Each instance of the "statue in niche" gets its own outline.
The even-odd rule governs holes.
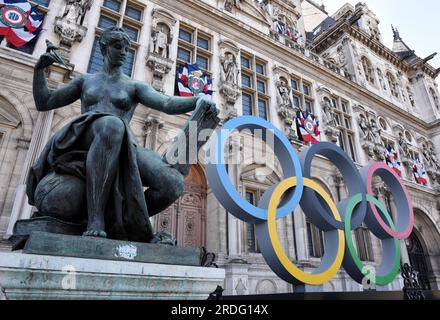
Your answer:
[[[152,39],[153,43],[152,52],[157,55],[164,59],[168,58],[169,54],[169,32],[167,26],[163,24],[160,24],[158,29],[159,30],[153,31],[153,35]]]
[[[91,5],[92,0],[67,0],[66,7],[62,17],[64,20],[74,24],[78,24],[82,26],[84,18],[85,14],[90,7]]]
[[[168,114],[183,114],[195,110],[190,120],[197,121],[197,129],[215,128],[218,123],[218,111],[214,103],[199,97],[171,97],[160,94],[149,85],[124,75],[122,67],[126,59],[130,44],[129,37],[122,28],[113,27],[104,31],[99,40],[99,44],[104,60],[103,69],[100,73],[80,75],[64,86],[52,91],[48,88],[44,70],[55,62],[52,52],[42,54],[35,67],[33,85],[34,100],[38,111],[48,111],[63,107],[81,99],[81,115],[59,131],[49,140],[38,160],[30,170],[26,191],[30,204],[36,206],[40,216],[47,216],[71,223],[84,223],[84,236],[154,243],[160,242],[153,232],[150,218],[168,208],[183,192],[184,178],[188,175],[191,164],[185,163],[170,164],[168,159],[138,145],[129,125],[138,103]],[[187,134],[187,126],[183,134]]]
[[[429,151],[431,163],[433,164],[433,166],[436,170],[440,170],[440,163],[437,157],[435,152],[434,147],[430,147]]]
[[[398,142],[402,153],[404,157],[409,158],[410,158],[410,154],[408,144],[404,136],[403,132],[399,132],[399,140]]]
[[[383,143],[381,137],[382,128],[381,130],[377,125],[376,121],[373,119],[371,119],[370,124],[371,122],[371,126],[370,126],[373,139],[373,140],[371,141],[377,145],[382,145]]]
[[[225,0],[224,9],[229,12],[233,12],[232,11],[235,6],[237,9],[241,9],[241,0]]]
[[[221,60],[223,76],[224,82],[225,82],[234,86],[238,85],[238,79],[239,71],[235,56],[232,52],[228,52],[225,54],[226,55],[221,57]]]
[[[287,84],[285,80],[286,79],[281,78],[276,84],[278,90],[280,101],[280,105],[283,107],[290,107],[291,105],[290,93],[290,89]]]
[[[328,126],[337,127],[337,123],[336,114],[332,105],[331,104],[329,99],[325,98],[322,105],[324,113],[324,123]]]
[[[423,144],[422,149],[423,149],[422,152],[424,158],[427,166],[430,167],[432,166],[431,160],[431,156],[428,148],[426,144]]]

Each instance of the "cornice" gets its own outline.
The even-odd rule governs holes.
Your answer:
[[[410,71],[411,67],[409,63],[401,59],[398,55],[381,43],[367,34],[367,33],[352,25],[349,20],[339,20],[336,24],[319,36],[314,42],[311,49],[316,50],[317,54],[322,52],[330,47],[346,33],[366,46],[374,52],[394,65],[406,73]]]

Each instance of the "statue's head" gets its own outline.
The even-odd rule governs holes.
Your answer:
[[[105,30],[102,34],[99,41],[100,48],[105,61],[115,66],[122,66],[127,58],[128,52],[130,45],[130,39],[126,32],[121,28],[117,27],[113,27]]]

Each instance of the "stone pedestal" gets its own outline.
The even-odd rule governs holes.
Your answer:
[[[0,299],[192,299],[206,300],[218,285],[224,286],[225,273],[224,269],[168,265],[119,261],[37,255],[18,253],[0,253]]]

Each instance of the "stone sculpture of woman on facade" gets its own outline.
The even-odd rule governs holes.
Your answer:
[[[50,139],[36,164],[32,167],[27,184],[27,193],[30,204],[37,207],[41,215],[51,216],[67,222],[87,221],[87,227],[83,235],[141,242],[150,242],[155,239],[149,218],[165,209],[175,201],[182,194],[185,175],[189,170],[179,170],[170,165],[154,152],[138,146],[129,125],[136,107],[140,103],[150,108],[170,114],[183,114],[201,108],[208,114],[218,114],[214,103],[197,97],[170,97],[160,94],[147,84],[133,80],[123,74],[122,67],[127,57],[130,44],[130,39],[123,29],[114,27],[104,31],[99,41],[104,60],[103,70],[95,74],[80,75],[64,86],[53,91],[48,90],[44,69],[54,63],[54,56],[49,53],[43,54],[35,66],[33,89],[36,106],[39,111],[47,111],[67,106],[79,99],[81,100],[81,115],[59,131]],[[81,180],[85,186],[86,210],[77,212],[58,210],[56,215],[51,209],[75,204]],[[55,188],[59,194],[51,203],[44,205],[44,199]],[[144,194],[144,186],[148,188]]]

